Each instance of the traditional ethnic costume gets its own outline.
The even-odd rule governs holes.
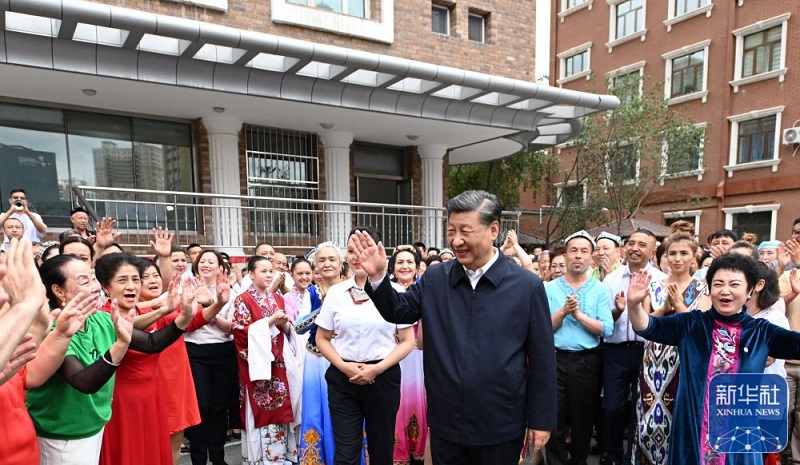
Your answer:
[[[682,363],[677,398],[674,409],[673,425],[669,439],[669,453],[667,463],[672,465],[695,464],[737,464],[759,465],[763,463],[762,454],[727,454],[716,452],[707,439],[709,432],[708,404],[709,400],[708,384],[713,375],[727,373],[762,373],[768,356],[784,359],[800,359],[800,333],[785,330],[762,319],[753,319],[744,307],[740,313],[725,317],[713,309],[705,312],[696,311],[683,313],[667,317],[650,317],[648,327],[637,334],[651,341],[677,346]]]
[[[423,461],[425,445],[428,431],[427,422],[427,409],[423,370],[423,351],[415,347],[399,364],[402,372],[400,391],[400,404],[397,414],[395,433],[394,465],[408,465],[411,459]],[[416,337],[419,326],[415,324],[414,328]]]
[[[639,395],[637,399],[637,412],[638,418],[636,434],[636,462],[645,465],[666,465],[669,451],[669,437],[672,430],[674,404],[677,394],[680,362],[677,347],[649,341],[645,345],[642,371],[639,376]],[[704,281],[692,279],[682,294],[684,304],[689,311],[697,310],[702,297],[706,293],[707,285]],[[667,315],[674,314],[673,310]]]
[[[283,309],[283,298],[272,293],[262,294],[252,285],[234,300],[233,331],[239,369],[242,435],[242,455],[244,464],[270,464],[283,465],[288,462],[297,464],[298,458],[297,434],[299,429],[299,399],[299,365],[296,360],[297,352],[291,332],[283,332],[289,329],[270,326],[267,319],[277,311]]]

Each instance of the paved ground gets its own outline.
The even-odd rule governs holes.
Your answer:
[[[242,465],[241,450],[241,443],[238,439],[227,443],[225,447],[225,459],[227,464],[232,465]],[[191,465],[191,461],[188,453],[184,453],[186,454],[181,454],[181,458],[180,465]]]

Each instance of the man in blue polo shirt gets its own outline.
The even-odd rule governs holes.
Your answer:
[[[611,294],[599,280],[588,276],[595,244],[590,235],[584,231],[580,231],[566,238],[566,274],[545,285],[554,333],[556,356],[558,398],[557,430],[553,431],[545,449],[548,465],[584,465],[589,454],[593,423],[586,420],[593,418],[599,403],[602,361],[599,350],[600,338],[611,336],[614,324],[611,312]],[[570,445],[566,444],[567,435],[571,436]]]

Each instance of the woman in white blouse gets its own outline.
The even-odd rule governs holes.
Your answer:
[[[335,464],[360,465],[364,427],[367,434],[367,446],[371,465],[391,465],[393,461],[394,430],[400,399],[401,370],[398,363],[408,355],[414,346],[414,334],[411,326],[390,324],[383,319],[363,289],[368,277],[356,260],[352,243],[354,230],[349,234],[347,258],[354,272],[354,277],[330,288],[317,320],[317,344],[322,354],[332,364],[326,373],[329,401],[335,444]],[[356,228],[367,233],[377,242],[381,241],[379,234],[370,228]]]

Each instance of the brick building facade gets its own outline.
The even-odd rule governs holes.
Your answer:
[[[800,84],[797,72],[800,67],[800,38],[796,24],[800,6],[795,2],[781,2],[697,0],[671,0],[664,2],[641,0],[553,0],[551,27],[551,84],[564,88],[586,90],[592,77],[598,82],[629,73],[641,73],[645,86],[662,81],[671,108],[684,112],[699,124],[704,124],[706,139],[699,168],[664,184],[656,194],[668,193],[667,199],[646,205],[637,217],[663,224],[682,218],[695,222],[701,241],[713,231],[725,227],[757,233],[760,240],[787,239],[793,219],[800,217],[798,196],[800,161],[796,156],[798,144],[783,144],[783,132],[798,125],[800,110],[797,106]],[[523,208],[533,209],[552,203],[551,198],[528,199]],[[530,218],[528,228],[537,234],[538,217]]]

